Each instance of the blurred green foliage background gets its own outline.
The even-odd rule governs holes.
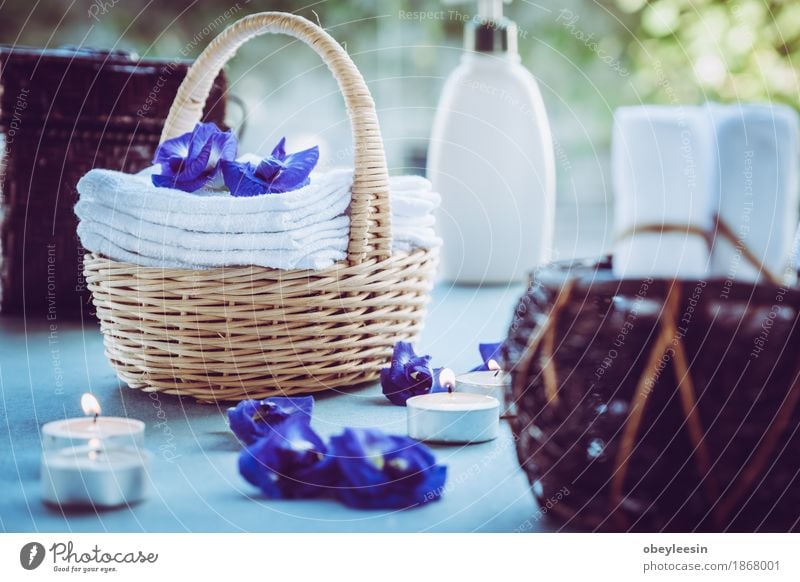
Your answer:
[[[613,109],[620,105],[644,102],[701,102],[705,100],[775,100],[798,106],[800,98],[796,63],[800,57],[800,2],[796,0],[566,0],[515,0],[505,11],[519,25],[521,60],[539,79],[554,128],[561,197],[606,197],[607,151]],[[390,164],[395,171],[423,166],[431,122],[443,81],[459,60],[464,19],[473,16],[476,2],[425,0],[364,0],[305,2],[276,1],[150,0],[41,0],[0,3],[0,43],[50,47],[74,45],[131,50],[148,57],[195,57],[215,33],[208,29],[210,23],[227,24],[246,14],[266,10],[291,10],[319,22],[343,43],[365,75],[379,107]],[[323,153],[330,164],[348,163],[349,129],[335,85],[312,51],[285,39],[269,38],[248,43],[228,69],[232,91],[246,102],[249,120],[244,149],[267,152],[284,133],[297,142],[322,141]],[[231,18],[219,20],[226,11],[232,12]]]

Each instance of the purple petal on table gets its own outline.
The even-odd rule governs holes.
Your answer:
[[[247,445],[253,443],[260,438],[267,436],[273,427],[293,416],[298,416],[310,422],[313,410],[314,400],[311,396],[304,397],[272,397],[262,400],[243,400],[227,411],[229,426],[231,430],[241,442]]]
[[[412,345],[407,342],[400,341],[395,344],[391,361],[389,367],[382,369],[380,373],[380,380],[383,394],[395,405],[404,406],[408,398],[430,392],[433,381],[433,375],[430,365],[431,357],[427,355],[419,356],[415,353]]]
[[[258,487],[267,498],[278,499],[293,499],[315,497],[323,494],[339,480],[338,465],[332,457],[327,454],[328,450],[324,442],[310,426],[307,421],[295,415],[272,427],[269,433],[242,451],[239,458],[239,469],[242,476],[249,482]]]
[[[340,500],[350,506],[363,509],[402,509],[417,506],[439,499],[444,489],[446,477],[446,467],[437,464],[434,456],[425,445],[405,436],[388,435],[377,429],[361,428],[345,428],[343,433],[330,439],[329,452],[339,466],[340,478],[336,492]]]

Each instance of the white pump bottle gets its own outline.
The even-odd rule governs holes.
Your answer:
[[[438,219],[438,229],[444,241],[442,273],[445,280],[466,284],[501,284],[522,280],[530,270],[549,260],[553,239],[555,204],[555,170],[552,137],[543,101],[536,80],[519,62],[516,25],[502,16],[502,0],[479,1],[479,14],[467,23],[465,31],[465,51],[458,66],[447,79],[437,109],[429,148],[427,174],[442,197],[442,206]]]

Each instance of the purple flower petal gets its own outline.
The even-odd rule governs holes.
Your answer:
[[[270,432],[242,451],[239,458],[239,469],[242,476],[249,482],[260,489],[266,497],[274,499],[293,499],[319,496],[326,492],[327,488],[338,481],[338,466],[328,454],[328,450],[324,442],[310,426],[307,421],[295,415],[271,428]]]
[[[272,397],[260,401],[252,400],[240,401],[236,406],[227,410],[230,427],[239,440],[245,444],[251,444],[260,438],[269,434],[274,426],[293,416],[304,418],[306,422],[310,422],[314,403],[313,397]]]
[[[479,344],[479,350],[483,363],[469,371],[486,371],[490,369],[488,366],[488,361],[493,360],[499,364],[501,360],[501,349],[504,342],[499,342],[497,343],[483,343]]]
[[[243,197],[261,195],[267,193],[267,187],[264,182],[257,177],[255,166],[247,162],[221,161],[220,165],[225,184],[231,192],[232,196],[241,196]]]
[[[380,378],[383,394],[395,405],[404,406],[407,399],[413,396],[430,392],[434,381],[434,373],[430,366],[430,355],[416,356],[413,347],[410,343],[400,341],[395,344],[392,359],[389,367],[381,370]]]
[[[258,178],[264,182],[269,189],[269,186],[282,170],[283,166],[282,162],[272,157],[269,157],[262,160],[256,167],[255,173]]]
[[[250,196],[262,194],[286,192],[300,188],[309,183],[309,175],[319,160],[319,152],[316,146],[307,150],[287,156],[285,152],[285,137],[273,149],[272,155],[264,159],[255,166],[251,164],[245,166],[238,163],[234,168],[231,164],[221,163],[222,170],[225,183],[233,196]]]
[[[329,446],[329,454],[336,459],[340,476],[337,491],[338,498],[349,506],[365,509],[396,509],[416,506],[439,499],[443,491],[446,478],[446,467],[437,464],[434,456],[425,445],[407,437],[388,435],[377,429],[347,428],[342,434],[331,438]]]
[[[231,131],[222,132],[212,123],[200,123],[191,132],[166,141],[160,145],[153,161],[161,165],[161,173],[152,175],[153,184],[160,187],[166,186],[192,192],[201,188],[213,180],[218,174],[220,161],[235,159],[238,141]]]
[[[282,137],[278,143],[273,149],[270,156],[276,159],[282,161],[286,159],[285,144],[286,138]]]
[[[164,187],[178,189],[187,192],[195,192],[204,186],[208,181],[207,176],[201,176],[191,179],[187,179],[179,175],[171,175],[169,174],[163,175],[154,174],[151,178],[154,185],[158,187]]]
[[[182,173],[196,177],[202,177],[209,179],[216,168],[216,164],[210,171],[208,166],[212,155],[213,145],[212,140],[210,139],[198,150],[185,159],[182,169]]]
[[[214,135],[224,133],[213,123],[198,123],[191,133],[188,156],[190,158],[198,156],[203,147],[212,139]]]
[[[285,159],[282,170],[276,178],[271,182],[271,191],[287,191],[296,188],[307,180],[311,172],[318,162],[319,158],[319,150],[317,145],[309,149],[289,155]]]
[[[167,140],[160,144],[157,148],[153,162],[155,164],[161,164],[162,166],[172,158],[182,159],[187,157],[189,152],[189,145],[192,134],[191,132],[186,134],[173,138]]]
[[[212,146],[208,169],[216,167],[221,160],[235,160],[238,147],[238,143],[234,134],[230,131],[213,134],[211,140]]]

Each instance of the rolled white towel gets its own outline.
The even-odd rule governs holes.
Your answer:
[[[714,142],[719,162],[713,165],[712,188],[714,195],[710,201],[709,213],[719,215],[737,240],[733,242],[715,233],[710,274],[731,279],[754,281],[764,278],[756,266],[744,259],[742,251],[744,246],[776,277],[781,277],[792,249],[795,230],[798,222],[798,164],[800,160],[798,116],[794,109],[781,105],[730,105],[708,104],[707,110],[713,126]]]
[[[619,108],[615,114],[612,148],[613,183],[615,202],[615,228],[619,238],[614,245],[613,269],[616,276],[623,278],[663,277],[668,278],[700,278],[705,276],[710,258],[707,243],[702,233],[690,234],[692,230],[708,232],[713,221],[708,212],[709,202],[709,176],[713,160],[708,119],[702,107],[678,107],[642,106]],[[659,228],[675,228],[676,232],[643,232],[645,226]]]

